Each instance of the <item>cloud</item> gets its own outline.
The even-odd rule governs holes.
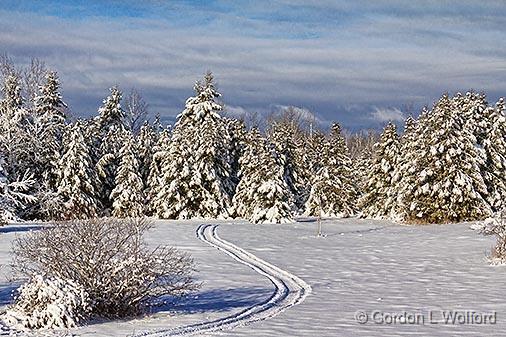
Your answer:
[[[372,119],[376,121],[381,123],[388,122],[403,122],[406,118],[401,110],[397,108],[381,108],[375,107],[373,112],[370,115]]]
[[[239,106],[235,106],[225,105],[224,111],[226,115],[236,118],[240,118],[244,117],[250,112],[243,107]]]
[[[183,110],[186,98],[193,94],[193,84],[208,68],[214,72],[225,103],[233,114],[251,111],[267,114],[276,106],[299,106],[315,112],[322,121],[338,120],[347,128],[366,128],[385,115],[370,107],[399,106],[411,101],[416,107],[431,103],[446,91],[485,90],[493,99],[506,91],[505,44],[500,44],[505,33],[504,2],[491,1],[478,5],[472,1],[423,3],[398,1],[319,1],[283,0],[265,2],[264,6],[243,2],[217,1],[196,5],[186,1],[146,1],[141,5],[133,1],[123,1],[120,8],[104,6],[101,1],[92,0],[83,15],[77,18],[70,6],[59,13],[50,12],[49,0],[41,0],[42,5],[35,9],[4,6],[0,13],[0,52],[10,53],[18,63],[28,63],[31,57],[41,57],[61,75],[64,97],[76,114],[87,115],[94,114],[111,85],[119,84],[125,91],[134,86],[142,92],[153,113],[174,116]]]

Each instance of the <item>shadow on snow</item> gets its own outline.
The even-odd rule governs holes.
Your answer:
[[[163,311],[170,311],[176,313],[186,314],[212,312],[223,312],[238,308],[249,307],[261,302],[272,295],[273,290],[269,288],[255,287],[242,287],[238,288],[227,289],[223,288],[206,290],[190,294],[182,298],[174,298],[168,297],[162,299],[165,304],[153,307],[151,313]]]
[[[12,295],[13,291],[17,289],[19,286],[19,284],[12,283],[14,284],[4,284],[0,285],[0,306],[8,305],[8,304],[12,303],[13,298]]]
[[[44,228],[44,226],[36,225],[8,225],[4,227],[0,227],[0,233],[5,233],[22,232],[26,232],[35,230],[39,230]]]

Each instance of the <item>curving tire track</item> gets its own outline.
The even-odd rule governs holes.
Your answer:
[[[203,241],[230,256],[239,262],[248,266],[260,274],[268,278],[274,286],[274,292],[267,300],[260,302],[237,313],[225,317],[210,321],[198,323],[177,328],[152,331],[136,334],[135,336],[165,337],[172,336],[184,336],[208,333],[221,330],[226,330],[250,324],[254,322],[265,320],[276,316],[287,309],[302,302],[311,291],[311,286],[298,277],[261,259],[239,247],[231,243],[220,238],[217,233],[218,225],[207,225],[203,224],[198,227],[196,233],[198,238]]]

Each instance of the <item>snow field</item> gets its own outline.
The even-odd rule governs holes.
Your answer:
[[[502,336],[506,326],[506,312],[504,267],[488,265],[485,256],[494,242],[494,238],[482,236],[470,229],[468,224],[417,226],[400,226],[387,221],[348,219],[333,220],[323,219],[323,230],[327,237],[315,238],[316,224],[311,217],[293,224],[275,225],[253,225],[237,221],[211,221],[210,224],[219,224],[219,237],[214,238],[211,225],[201,234],[207,240],[225,250],[230,250],[240,258],[252,263],[245,251],[284,270],[288,270],[311,286],[311,294],[302,302],[267,320],[258,320],[250,324],[234,324],[234,329],[213,332],[193,331],[199,336],[388,336]],[[198,279],[205,282],[202,289],[196,294],[154,310],[150,316],[128,320],[108,322],[94,322],[87,326],[73,329],[69,332],[81,336],[130,336],[152,331],[176,331],[182,327],[222,321],[228,317],[237,317],[243,312],[267,302],[277,290],[271,281],[246,265],[195,237],[195,231],[202,222],[190,221],[158,221],[153,231],[147,235],[149,245],[165,244],[174,245],[191,253],[197,262]],[[358,324],[353,315],[358,309],[370,314],[374,311],[424,313],[442,310],[473,310],[479,312],[497,311],[497,323],[493,325],[418,325]],[[2,249],[0,260],[4,263],[0,283],[3,289],[10,286],[4,264],[9,262],[8,249]],[[4,232],[0,237],[1,247],[8,247],[16,232]],[[260,265],[267,272],[277,273],[266,265]]]

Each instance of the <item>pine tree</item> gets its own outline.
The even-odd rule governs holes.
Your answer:
[[[0,227],[6,224],[10,221],[14,221],[19,220],[18,214],[28,206],[36,202],[36,198],[28,192],[35,183],[32,175],[26,175],[16,181],[9,181],[7,174],[3,167],[4,163],[3,157],[0,156]]]
[[[506,121],[504,100],[502,97],[497,103],[495,109],[491,107],[485,110],[483,116],[486,123],[486,130],[483,141],[483,147],[486,158],[484,165],[482,169],[483,177],[487,186],[488,192],[487,200],[492,207],[493,211],[499,212],[506,208]]]
[[[136,138],[137,145],[139,150],[139,162],[140,172],[144,186],[148,186],[148,182],[151,164],[153,159],[154,149],[158,140],[158,136],[153,126],[146,121],[141,127]]]
[[[58,194],[63,202],[62,218],[66,219],[79,218],[89,218],[97,216],[99,209],[99,204],[95,184],[97,180],[96,172],[91,159],[89,147],[84,138],[81,122],[77,121],[73,125],[69,126],[69,130],[64,137],[64,153],[59,162],[60,171],[57,187]]]
[[[336,123],[332,125],[330,137],[328,141],[324,143],[323,153],[321,165],[314,176],[311,185],[311,192],[308,200],[306,203],[306,214],[316,216],[348,216],[355,213],[357,193],[353,173],[352,164],[344,138],[341,133],[341,126]]]
[[[25,130],[28,114],[23,105],[24,100],[21,94],[21,88],[19,79],[16,75],[11,75],[6,78],[2,88],[3,98],[0,102],[0,151],[4,156],[5,163],[4,168],[8,176],[16,178],[24,174],[29,167],[28,163],[34,154],[30,152],[30,148],[26,146],[30,141],[29,133]]]
[[[301,138],[295,138],[299,133],[294,124],[284,121],[280,122],[274,122],[269,137],[270,142],[272,143],[277,153],[279,161],[283,168],[283,176],[290,190],[290,194],[294,195],[295,207],[301,210],[307,197],[307,187],[310,174],[304,164],[304,160],[302,152],[303,147]]]
[[[402,192],[402,202],[404,206],[405,220],[411,222],[431,223],[452,222],[480,219],[490,214],[490,208],[485,199],[487,191],[480,169],[483,164],[482,157],[476,145],[476,139],[472,130],[466,127],[466,122],[462,113],[462,100],[458,97],[452,100],[444,94],[431,111],[420,119],[418,143],[418,152],[417,161],[410,175],[414,177],[411,188]]]
[[[410,193],[414,189],[417,182],[416,171],[420,164],[419,152],[421,139],[418,130],[418,121],[409,115],[405,122],[404,132],[400,140],[400,148],[398,162],[394,170],[392,184],[397,192],[396,204],[394,213],[400,218],[403,218],[403,213],[407,206],[403,204],[403,200],[402,196],[406,193]],[[427,110],[423,110],[421,119],[423,119]]]
[[[162,171],[161,188],[154,201],[154,206],[159,217],[175,219],[228,217],[231,197],[233,190],[233,183],[231,178],[230,157],[230,137],[227,132],[225,123],[219,113],[223,107],[216,101],[220,94],[216,91],[211,75],[207,75],[203,84],[195,85],[196,96],[189,98],[186,102],[185,110],[179,115],[172,134],[171,142],[168,156],[171,161],[164,161]]]
[[[99,193],[101,203],[106,210],[109,210],[112,206],[112,201],[110,198],[111,193],[115,186],[115,178],[120,162],[119,154],[126,139],[130,137],[131,133],[123,127],[114,127],[110,129],[102,140],[99,152],[101,156],[96,165],[97,170],[101,185]]]
[[[149,169],[149,176],[148,176],[146,192],[147,198],[147,208],[146,212],[148,215],[152,215],[156,213],[157,206],[156,203],[158,201],[156,197],[163,187],[162,174],[162,166],[168,166],[170,159],[169,154],[171,133],[169,129],[165,129],[159,133],[157,142],[153,149],[153,154]]]
[[[106,134],[110,129],[115,128],[124,128],[125,113],[121,105],[122,95],[121,91],[116,87],[112,87],[110,90],[110,95],[103,101],[103,105],[98,109],[99,113],[98,120],[99,128],[102,134]]]
[[[41,143],[41,164],[43,168],[43,177],[49,191],[54,191],[57,177],[56,176],[58,161],[61,155],[63,135],[66,117],[64,110],[67,105],[63,102],[62,97],[59,91],[59,81],[55,72],[48,72],[46,75],[46,83],[40,87],[39,93],[35,98],[35,110],[37,135]]]
[[[324,152],[328,143],[326,137],[324,133],[318,130],[310,136],[306,138],[305,145],[305,153],[304,162],[308,169],[308,174],[310,177],[314,177],[322,165]]]
[[[233,199],[233,202],[236,215],[247,219],[253,223],[284,223],[292,221],[291,211],[293,198],[290,194],[290,190],[283,176],[283,168],[277,160],[267,141],[260,134],[256,128],[247,133],[245,148],[242,156],[239,161],[240,167],[240,181]]]
[[[240,169],[239,161],[240,157],[241,157],[244,145],[244,140],[246,133],[244,122],[234,119],[225,118],[227,128],[227,132],[230,137],[230,150],[229,148],[230,156],[231,179],[235,190],[235,188],[239,181],[239,167]]]
[[[374,145],[375,151],[372,164],[369,173],[364,192],[359,201],[359,206],[365,215],[369,217],[380,218],[391,217],[396,204],[396,193],[393,178],[399,155],[399,137],[394,124],[389,123],[385,128],[381,136],[380,142]]]
[[[115,186],[111,194],[111,200],[113,200],[113,208],[112,215],[119,218],[132,217],[142,217],[144,210],[145,199],[144,192],[144,185],[141,177],[139,163],[136,152],[136,145],[131,135],[126,140],[119,152],[120,164],[115,179]]]

